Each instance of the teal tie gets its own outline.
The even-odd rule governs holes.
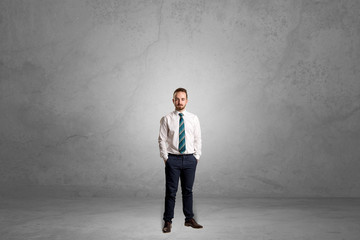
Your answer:
[[[183,113],[179,113],[180,117],[179,126],[179,151],[180,153],[184,153],[186,149],[185,138],[185,128],[183,116]]]

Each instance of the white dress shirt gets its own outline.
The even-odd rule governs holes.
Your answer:
[[[158,141],[159,143],[160,155],[164,160],[168,160],[168,153],[175,154],[181,154],[178,149],[179,141],[179,124],[180,116],[178,111],[174,111],[163,117],[160,122],[160,127]],[[197,116],[185,110],[182,112],[185,126],[185,137],[186,151],[182,154],[194,154],[195,158],[199,160],[201,153],[201,133],[200,124],[199,120]]]

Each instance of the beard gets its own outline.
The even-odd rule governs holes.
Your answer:
[[[186,105],[177,105],[176,108],[177,111],[181,111],[185,109]]]

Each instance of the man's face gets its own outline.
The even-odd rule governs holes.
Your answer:
[[[179,111],[183,111],[185,108],[188,101],[186,97],[186,93],[184,92],[177,92],[176,94],[175,92],[173,99],[173,103],[175,107],[176,110]]]

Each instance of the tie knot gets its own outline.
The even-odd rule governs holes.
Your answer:
[[[179,116],[182,117],[183,115],[183,113],[179,113]]]

